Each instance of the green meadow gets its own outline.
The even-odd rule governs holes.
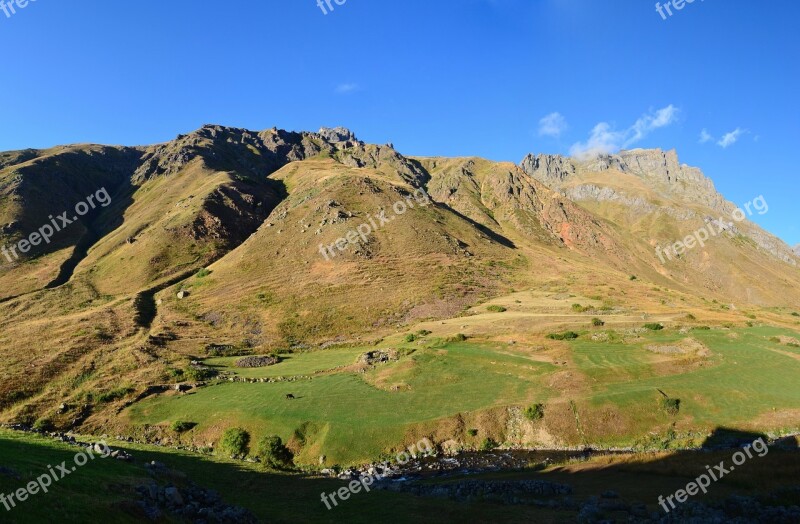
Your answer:
[[[586,334],[572,342],[561,342],[571,361],[568,367],[559,367],[506,344],[473,342],[408,344],[401,360],[358,371],[336,368],[353,364],[366,348],[337,349],[291,356],[273,367],[249,370],[231,369],[232,359],[212,359],[207,362],[249,377],[306,375],[325,370],[332,372],[292,382],[262,383],[217,383],[183,395],[171,394],[152,397],[129,407],[123,414],[132,426],[150,425],[166,428],[175,420],[194,422],[198,425],[181,439],[213,437],[227,427],[239,426],[249,431],[255,440],[266,434],[297,442],[296,462],[315,465],[322,454],[329,464],[363,463],[386,455],[419,434],[433,435],[444,426],[456,432],[451,438],[469,440],[453,421],[491,418],[494,409],[545,402],[545,418],[540,427],[558,436],[559,427],[554,418],[559,406],[573,405],[586,426],[580,430],[589,445],[628,446],[652,432],[673,425],[681,431],[707,431],[720,426],[752,429],[753,420],[762,416],[760,429],[778,431],[796,429],[800,420],[770,419],[770,414],[785,413],[800,406],[800,359],[795,348],[770,340],[778,336],[797,336],[791,331],[765,327],[752,328],[693,330],[686,335],[670,330],[644,333],[638,342],[593,342]],[[690,337],[708,347],[710,354],[690,361],[646,350],[645,345],[674,343]],[[680,412],[670,416],[656,409],[661,394],[680,400]],[[599,418],[603,410],[612,410],[620,428],[614,429]],[[566,437],[566,444],[581,444]]]

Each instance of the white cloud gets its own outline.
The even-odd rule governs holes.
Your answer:
[[[340,94],[344,94],[351,93],[359,89],[359,85],[355,83],[344,83],[337,86],[336,92]]]
[[[570,155],[582,158],[588,158],[603,154],[609,154],[628,147],[641,140],[653,131],[670,125],[676,121],[679,110],[673,104],[658,110],[642,115],[633,125],[624,130],[616,130],[607,122],[598,123],[593,129],[586,143],[575,143],[570,149]]]
[[[548,136],[558,138],[568,127],[566,120],[559,112],[554,112],[544,117],[539,120],[539,136]]]
[[[724,135],[717,143],[721,148],[726,148],[736,143],[741,136],[747,132],[747,131],[737,127],[735,130]]]
[[[708,133],[707,129],[703,128],[700,134],[699,144],[704,144],[706,143],[714,140],[714,137]]]

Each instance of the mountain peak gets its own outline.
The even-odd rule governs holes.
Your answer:
[[[321,127],[318,133],[321,136],[330,143],[349,142],[347,141],[358,142],[356,135],[349,129],[340,126],[335,128]]]

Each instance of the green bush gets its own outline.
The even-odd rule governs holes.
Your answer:
[[[796,312],[792,312],[791,315],[796,317],[800,317],[800,313]]]
[[[190,430],[196,426],[196,423],[192,422],[180,421],[178,420],[173,422],[170,426],[171,430],[177,433],[183,433]]]
[[[528,407],[524,413],[529,420],[534,421],[541,420],[544,416],[544,404],[538,403]]]
[[[591,322],[593,327],[601,327],[605,325],[605,322],[602,320],[598,318],[593,318]]]
[[[473,437],[477,436],[478,432],[478,430],[476,429],[470,429],[466,432],[471,436]]]
[[[697,326],[692,329],[697,330],[707,330],[705,331],[712,329],[708,326]]]
[[[191,366],[183,371],[183,376],[185,380],[196,381],[205,381],[211,379],[218,373],[214,370],[209,368]]]
[[[196,274],[196,278],[203,278],[211,274],[211,271],[205,268],[201,268]]]
[[[417,336],[415,334],[409,333],[411,334],[407,334],[404,338],[405,343],[409,343],[413,342],[417,340]]]
[[[281,438],[277,436],[265,436],[258,443],[256,455],[265,465],[274,469],[285,469],[293,467],[293,457],[291,451],[287,449],[283,443]]]
[[[546,338],[553,340],[573,340],[578,338],[580,335],[572,331],[568,331],[563,333],[556,333],[548,334]]]
[[[693,321],[697,320],[696,316],[690,313],[685,316],[685,319],[689,321]]]
[[[32,426],[32,429],[36,431],[46,432],[53,431],[54,425],[51,419],[47,418],[41,418],[36,420]]]
[[[645,328],[649,330],[656,331],[663,330],[664,328],[663,324],[657,323],[648,323],[644,325],[644,329]]]
[[[489,438],[485,438],[482,442],[480,446],[480,450],[483,451],[489,451],[495,449],[497,446],[497,444],[493,439]]]
[[[415,334],[420,337],[424,337],[429,335],[433,332],[428,330],[422,329],[424,330],[420,330]]]
[[[487,307],[487,310],[491,312],[497,312],[499,313],[507,311],[505,307],[497,305],[491,305]]]
[[[448,342],[463,342],[467,340],[467,336],[463,333],[459,333],[452,337],[448,338]]]
[[[629,279],[630,281],[634,281],[637,280],[638,277],[635,275],[630,275]]]
[[[674,398],[663,397],[659,399],[659,404],[660,408],[665,412],[670,415],[674,415],[678,414],[680,407],[680,399]]]
[[[220,449],[227,455],[233,457],[243,457],[247,455],[249,448],[250,436],[248,432],[241,428],[229,428],[224,432],[220,442]]]
[[[577,303],[572,305],[571,307],[573,311],[581,313],[586,311],[590,308],[586,307],[585,307],[580,304]]]

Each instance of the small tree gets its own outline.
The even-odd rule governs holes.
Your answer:
[[[605,325],[605,322],[602,320],[598,318],[593,318],[591,322],[594,327],[601,327]]]
[[[264,464],[274,469],[285,469],[293,466],[293,457],[291,451],[287,449],[283,443],[281,438],[277,436],[265,436],[258,443],[256,455]]]
[[[250,434],[242,428],[228,428],[223,434],[220,444],[221,449],[225,454],[234,458],[246,456],[249,450]]]

